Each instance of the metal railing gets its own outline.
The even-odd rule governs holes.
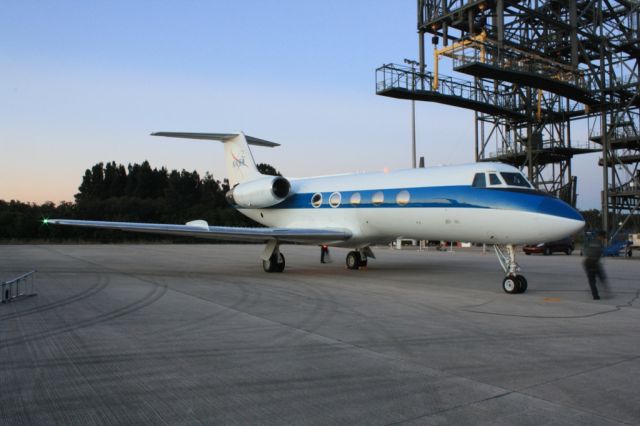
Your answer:
[[[11,280],[0,283],[0,303],[8,303],[16,298],[36,295],[35,288],[35,273],[38,271],[33,270]]]
[[[585,90],[590,89],[586,77],[587,70],[582,69],[576,70],[567,65],[552,61],[538,55],[516,50],[500,49],[488,40],[484,42],[475,41],[447,54],[453,60],[453,69],[472,63],[483,63],[501,69],[533,74],[571,84]]]
[[[566,148],[597,151],[601,150],[601,146],[593,142],[587,141],[581,141],[573,142],[570,147],[559,142],[561,141],[546,140],[539,144],[532,146],[532,151],[547,150],[558,148]],[[523,144],[519,144],[516,149],[509,147],[498,148],[496,152],[490,152],[489,158],[495,158],[503,156],[527,153],[527,146]]]
[[[635,194],[635,196],[640,196],[640,179],[636,178],[632,178],[625,183],[619,184],[610,184],[609,187],[610,191],[617,193],[622,192],[630,194]]]
[[[525,105],[506,87],[498,87],[498,91],[491,88],[479,87],[468,81],[457,79],[449,76],[439,75],[437,89],[433,89],[434,74],[430,72],[422,74],[411,68],[396,64],[386,64],[376,70],[376,90],[378,94],[391,89],[401,89],[413,92],[434,92],[441,95],[457,97],[487,104],[518,113],[525,112]]]

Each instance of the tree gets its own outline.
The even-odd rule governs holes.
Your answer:
[[[118,165],[113,161],[106,164],[104,171],[105,198],[114,197],[119,197],[124,196],[127,179],[126,170],[123,165]]]
[[[58,218],[137,222],[184,223],[189,220],[202,219],[213,225],[232,226],[256,226],[257,224],[229,206],[224,196],[230,187],[227,180],[218,181],[209,172],[202,177],[196,172],[181,171],[153,168],[147,160],[140,164],[130,164],[126,166],[112,162],[98,163],[85,171],[75,197],[75,203],[46,203],[39,205],[14,201],[0,201],[0,239],[11,240],[48,240],[53,241],[74,240],[107,242],[141,240],[166,240],[172,237],[83,228],[46,226],[42,223],[45,218]],[[263,163],[257,166],[263,174],[280,175],[272,166]]]
[[[256,166],[260,173],[267,175],[278,176],[282,176],[280,172],[278,171],[272,166],[268,164],[264,163],[260,163]]]
[[[105,186],[104,184],[105,180],[103,163],[98,163],[91,168],[86,170],[79,188],[79,192],[75,196],[76,200],[91,198],[96,198],[105,197]]]
[[[180,172],[174,170],[169,174],[167,187],[165,191],[165,196],[169,205],[170,205],[174,208],[184,208],[192,206],[200,201],[201,192],[201,179],[196,171],[188,172],[184,169]]]

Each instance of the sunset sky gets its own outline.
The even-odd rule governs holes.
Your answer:
[[[254,147],[253,154],[258,162],[268,162],[289,177],[410,167],[410,102],[375,96],[375,69],[383,64],[416,57],[415,0],[287,1],[54,1],[3,0],[0,25],[0,199],[35,202],[72,200],[85,169],[98,162],[114,161],[125,164],[148,160],[152,166],[212,173],[217,179],[225,178],[220,143],[149,137],[152,131],[242,132],[282,144],[274,149]],[[424,155],[428,166],[472,162],[474,149],[472,112],[436,104],[417,103],[418,155]],[[598,208],[602,174],[593,154],[574,161],[574,173],[578,175],[579,208]]]

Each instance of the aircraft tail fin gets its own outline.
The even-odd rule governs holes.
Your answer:
[[[239,183],[256,179],[262,176],[258,170],[248,145],[253,145],[271,147],[279,146],[279,144],[261,139],[245,135],[241,132],[235,133],[197,133],[175,132],[156,132],[150,134],[153,136],[163,136],[170,137],[220,141],[224,143],[225,153],[225,162],[230,186],[232,187]]]

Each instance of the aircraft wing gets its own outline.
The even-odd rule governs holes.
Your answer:
[[[264,242],[270,240],[276,240],[286,242],[309,243],[315,243],[345,241],[351,237],[351,232],[345,229],[286,228],[260,228],[238,227],[209,226],[206,222],[201,220],[190,222],[185,225],[171,224],[137,223],[58,219],[50,219],[43,221],[47,224],[121,230],[146,233],[196,237],[201,238],[234,241]]]

